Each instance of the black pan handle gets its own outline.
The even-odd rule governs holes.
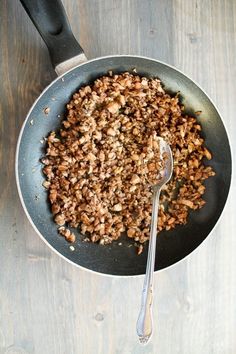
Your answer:
[[[66,13],[60,0],[20,0],[23,6],[46,44],[49,51],[52,63],[55,69],[60,64],[74,57],[81,55],[85,58],[83,50],[73,35]]]

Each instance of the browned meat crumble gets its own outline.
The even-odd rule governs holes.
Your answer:
[[[160,79],[154,78],[149,79],[128,73],[117,75],[104,76],[98,79],[90,86],[83,87],[74,94],[72,99],[67,105],[68,112],[59,133],[51,132],[47,139],[47,154],[42,160],[44,166],[43,171],[46,176],[44,185],[47,189],[55,222],[60,225],[59,232],[71,242],[75,241],[75,235],[63,226],[79,227],[88,240],[102,244],[107,244],[119,238],[123,231],[137,242],[142,243],[148,240],[151,217],[152,194],[151,184],[162,168],[159,149],[158,136],[162,137],[171,145],[174,161],[173,177],[161,193],[158,224],[158,230],[169,230],[180,224],[186,224],[189,211],[201,208],[205,203],[202,197],[205,191],[204,180],[215,174],[212,168],[204,165],[203,158],[212,159],[211,154],[204,145],[204,141],[200,134],[201,127],[196,118],[183,114],[184,107],[180,105],[178,95],[172,97],[163,90]],[[137,252],[142,253],[142,246]]]

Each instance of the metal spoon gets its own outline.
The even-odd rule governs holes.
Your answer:
[[[173,166],[173,160],[172,153],[170,147],[163,138],[159,137],[160,151],[161,159],[164,153],[165,154],[164,167],[161,178],[157,184],[153,186],[153,196],[152,215],[150,236],[147,262],[146,271],[143,287],[141,302],[141,308],[140,310],[136,328],[139,339],[141,343],[147,343],[151,336],[152,332],[152,310],[153,288],[153,277],[155,260],[156,246],[157,226],[158,216],[159,198],[161,190],[166,183],[170,180],[172,174]]]

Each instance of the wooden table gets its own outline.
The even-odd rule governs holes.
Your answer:
[[[124,279],[102,276],[83,271],[69,264],[52,252],[40,239],[30,225],[20,205],[15,183],[14,168],[15,147],[19,131],[29,108],[42,89],[56,76],[51,66],[46,47],[27,16],[18,0],[1,0],[0,5],[1,46],[0,73],[1,88],[0,123],[0,241],[0,354],[151,354],[236,354],[236,226],[235,207],[236,193],[234,176],[229,199],[221,220],[206,241],[189,257],[177,265],[155,275],[155,296],[154,313],[156,326],[152,341],[145,347],[140,346],[136,337],[135,328],[143,278]],[[233,153],[236,147],[235,135],[236,87],[236,1],[232,0],[76,0],[63,0],[74,32],[89,58],[110,54],[137,54],[156,58],[176,66],[198,82],[214,100],[222,114],[231,139]]]

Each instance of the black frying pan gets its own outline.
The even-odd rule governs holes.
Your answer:
[[[202,126],[202,134],[209,149],[213,154],[213,159],[207,163],[213,167],[217,175],[206,180],[206,192],[204,196],[206,204],[203,208],[190,214],[187,225],[178,227],[172,231],[161,232],[157,239],[157,253],[155,270],[162,269],[171,265],[182,259],[196,249],[209,234],[215,225],[221,214],[225,204],[229,190],[231,177],[231,154],[227,134],[219,113],[210,99],[202,89],[185,75],[173,67],[156,60],[142,57],[121,55],[105,57],[87,61],[81,48],[73,36],[60,0],[49,1],[45,0],[21,0],[22,3],[47,45],[50,53],[51,59],[57,73],[62,74],[48,86],[36,101],[28,114],[21,130],[18,142],[16,157],[16,176],[19,193],[23,207],[32,225],[45,242],[66,259],[77,265],[97,272],[114,275],[136,275],[145,273],[147,250],[146,244],[142,255],[137,256],[134,246],[129,247],[131,241],[125,238],[107,246],[82,242],[82,236],[77,231],[77,239],[74,252],[63,237],[58,236],[57,226],[53,221],[46,192],[42,186],[44,180],[40,158],[45,150],[45,143],[42,145],[42,138],[48,135],[50,131],[59,128],[61,119],[65,113],[65,106],[75,91],[82,85],[90,83],[98,77],[105,74],[110,70],[116,73],[137,69],[137,73],[149,77],[159,77],[164,84],[167,91],[172,93],[180,91],[183,103],[187,112],[192,114],[196,111],[203,111],[198,119]]]

